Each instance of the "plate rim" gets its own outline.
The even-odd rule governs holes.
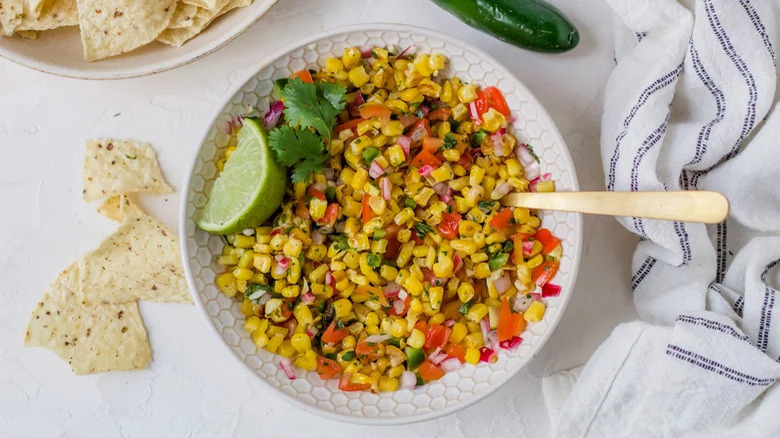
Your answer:
[[[6,59],[15,64],[43,73],[55,76],[73,79],[102,81],[128,79],[149,76],[178,68],[197,61],[210,55],[236,39],[263,17],[277,4],[280,0],[266,0],[265,4],[259,7],[253,16],[233,33],[229,33],[217,38],[201,52],[191,57],[187,55],[178,57],[151,67],[143,66],[137,68],[106,72],[96,71],[88,71],[51,64],[29,56],[22,56],[7,49],[6,45],[0,44],[0,58]]]
[[[556,142],[563,146],[561,157],[570,171],[573,192],[579,190],[578,176],[569,150],[554,120],[538,99],[516,75],[493,56],[482,49],[451,35],[419,26],[389,22],[369,22],[352,25],[341,26],[321,31],[300,42],[293,43],[264,57],[251,72],[245,75],[225,94],[199,139],[197,152],[193,156],[188,172],[185,176],[179,208],[178,229],[180,240],[180,250],[185,276],[196,306],[203,316],[202,321],[218,339],[219,344],[257,380],[264,386],[271,389],[273,393],[289,403],[307,412],[325,418],[355,424],[378,426],[405,425],[432,420],[452,414],[473,405],[496,391],[517,375],[543,348],[558,325],[570,301],[575,288],[582,255],[583,227],[582,214],[574,213],[575,225],[579,231],[572,244],[574,249],[571,277],[571,290],[560,304],[560,310],[551,322],[552,328],[542,335],[537,349],[515,373],[507,373],[507,377],[470,399],[450,407],[422,414],[395,418],[374,418],[344,414],[319,408],[306,403],[274,386],[256,374],[247,363],[243,360],[230,348],[212,323],[198,292],[189,263],[187,237],[187,210],[189,194],[194,170],[200,156],[203,145],[222,110],[244,86],[265,68],[287,53],[303,48],[320,40],[340,34],[361,31],[367,32],[386,31],[404,31],[438,38],[461,46],[476,53],[496,66],[505,76],[514,79],[523,91],[529,96],[539,112],[551,121]]]

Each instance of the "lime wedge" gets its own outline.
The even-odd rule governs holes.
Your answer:
[[[277,163],[268,143],[266,130],[256,120],[247,118],[237,136],[237,147],[225,164],[224,170],[217,178],[213,186],[206,205],[197,224],[203,230],[213,234],[229,234],[260,225],[274,213],[281,203],[284,195],[287,181],[286,168]]]

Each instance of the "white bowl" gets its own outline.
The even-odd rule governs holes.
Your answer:
[[[279,0],[255,0],[250,6],[236,9],[218,18],[203,32],[179,47],[173,47],[157,42],[118,56],[93,62],[84,60],[78,25],[40,32],[39,40],[27,40],[18,36],[10,37],[0,37],[0,56],[27,67],[43,72],[66,77],[101,80],[129,78],[149,75],[182,66],[206,56],[233,40],[264,15]]]
[[[219,109],[203,140],[186,183],[187,192],[182,198],[180,222],[181,249],[185,271],[196,303],[210,325],[236,358],[272,390],[297,406],[326,417],[365,424],[397,424],[432,419],[466,407],[494,391],[518,372],[539,350],[555,328],[571,295],[579,264],[582,236],[582,222],[579,214],[544,211],[542,224],[562,239],[564,252],[556,282],[563,286],[560,297],[544,299],[549,306],[542,322],[529,325],[520,347],[511,352],[501,351],[497,363],[467,366],[436,381],[413,390],[400,390],[392,393],[344,392],[337,390],[337,380],[322,381],[316,373],[296,370],[298,378],[290,382],[277,365],[279,358],[264,350],[258,351],[242,327],[244,319],[238,302],[223,295],[214,285],[215,274],[222,272],[213,257],[221,251],[223,240],[197,229],[193,219],[197,210],[204,206],[216,173],[216,163],[228,138],[216,128],[224,125],[231,116],[242,112],[247,104],[252,104],[262,111],[266,110],[274,79],[288,76],[294,71],[323,65],[326,57],[341,53],[345,47],[394,46],[404,48],[413,43],[417,51],[442,53],[450,58],[444,77],[456,75],[465,80],[485,85],[496,85],[502,90],[516,120],[513,131],[521,141],[533,144],[540,158],[543,172],[551,172],[558,188],[565,191],[577,191],[578,184],[571,158],[562,138],[546,111],[524,85],[496,60],[482,51],[448,36],[415,27],[393,24],[363,24],[324,33],[298,46],[284,50],[271,57],[234,92]]]

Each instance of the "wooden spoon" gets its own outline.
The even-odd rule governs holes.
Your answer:
[[[566,211],[592,214],[646,218],[687,222],[720,223],[728,216],[729,203],[725,196],[717,192],[707,191],[674,191],[670,192],[526,192],[508,194],[501,199],[501,203],[506,206],[524,207],[536,209]]]

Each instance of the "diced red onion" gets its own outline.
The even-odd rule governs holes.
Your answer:
[[[307,292],[301,295],[301,301],[306,304],[311,303],[315,301],[315,297],[311,292]]]
[[[439,196],[441,201],[447,204],[449,204],[453,199],[451,192],[449,192]]]
[[[524,144],[518,144],[514,151],[521,162],[525,171],[525,175],[526,179],[531,180],[538,178],[541,174],[539,164],[530,152],[529,148]]]
[[[243,116],[241,115],[235,115],[232,121],[235,128],[239,128],[243,126]]]
[[[413,125],[419,120],[416,116],[410,115],[403,115],[405,116],[400,116],[399,119],[404,127],[404,128],[408,128]]]
[[[399,284],[395,282],[391,282],[384,287],[384,295],[389,298],[392,297],[396,297],[399,295],[401,288]]]
[[[360,117],[359,107],[366,102],[361,92],[357,91],[355,95],[355,98],[349,109],[350,115],[354,118]]]
[[[404,310],[406,305],[404,300],[398,299],[399,300],[394,300],[393,304],[393,308],[396,314],[402,314]]]
[[[424,126],[420,125],[417,126],[419,127],[414,128],[414,130],[409,133],[409,136],[412,141],[412,142],[417,143],[423,140],[428,134],[428,133]]]
[[[401,147],[404,152],[405,158],[407,160],[409,159],[410,155],[411,143],[411,139],[405,136],[400,136],[397,140],[397,142]]]
[[[278,266],[286,270],[290,265],[291,264],[291,260],[290,259],[285,257],[280,257],[282,258],[278,260]]]
[[[290,318],[281,325],[285,327],[288,329],[287,336],[286,334],[285,338],[288,339],[292,337],[298,324],[296,319],[294,318]]]
[[[445,320],[443,324],[444,324],[445,327],[451,327],[454,325],[455,321],[454,319],[447,319],[449,320]]]
[[[459,270],[464,264],[462,258],[457,254],[455,254],[453,258],[453,265],[454,263],[453,269],[453,273],[457,273]]]
[[[371,164],[369,168],[369,175],[373,178],[377,178],[382,175],[384,174],[385,170],[375,159]]]
[[[410,44],[409,46],[400,53],[397,55],[397,59],[401,59],[405,56],[414,48],[414,44]]]
[[[533,249],[533,241],[525,241],[523,242],[522,243],[522,251],[524,256],[530,255]]]
[[[345,222],[343,221],[341,222],[337,222],[335,225],[335,229],[337,233],[344,233],[345,231]],[[321,227],[321,229],[324,228],[326,227]]]
[[[281,233],[281,229],[280,228],[276,228],[271,231],[270,236],[271,237],[275,236],[277,234]],[[282,257],[279,255],[277,255],[277,257]],[[278,258],[277,259],[278,261]]]
[[[324,193],[324,192],[327,188],[326,184],[319,182],[314,184],[311,187],[319,191]]]
[[[401,300],[406,300],[406,299],[408,296],[408,292],[404,289],[400,289],[397,296]]]
[[[312,237],[312,243],[317,244],[322,244],[324,240],[324,236],[317,230],[316,229],[312,231],[311,239]]]
[[[376,335],[371,335],[365,338],[363,342],[376,343],[381,343],[392,338],[393,337],[389,334],[383,334],[385,335],[378,334],[374,334]]]
[[[271,294],[267,293],[263,295],[257,300],[257,304],[259,305],[263,305],[267,303],[271,298]]]
[[[254,235],[255,231],[253,228],[247,228],[242,231],[242,234],[246,236],[250,236]]]
[[[512,350],[514,349],[522,343],[522,338],[518,336],[513,336],[513,337],[507,340],[499,342],[499,347],[503,349]]]
[[[289,380],[296,380],[296,375],[292,367],[290,360],[284,357],[280,359],[279,366]]]
[[[225,123],[220,131],[223,133],[228,135],[232,135],[233,127],[232,122],[233,121],[229,120],[225,122]]]
[[[419,109],[422,113],[422,116],[425,117],[429,114],[430,110],[430,109],[427,105],[423,104],[422,103],[419,107]]]
[[[437,365],[443,361],[447,357],[445,353],[442,351],[440,347],[436,347],[436,348],[429,356],[428,354],[428,359],[432,364]]]
[[[312,326],[307,329],[306,333],[309,337],[313,339],[316,335],[318,333],[318,329],[316,327]]]
[[[389,178],[385,177],[381,180],[382,195],[385,200],[390,200],[391,198],[391,184]]]
[[[425,177],[429,177],[434,169],[431,165],[423,165],[422,167],[418,169],[418,173],[423,176]]]
[[[333,286],[335,282],[332,274],[331,271],[327,271],[325,275],[325,284],[331,286]]]
[[[449,186],[447,183],[441,182],[439,183],[438,183],[433,186],[433,190],[439,195],[445,194],[446,193]]]
[[[373,57],[372,56],[372,52],[373,48],[367,48],[369,49],[365,49],[361,50],[361,57],[364,59]]]
[[[474,101],[473,101],[469,103],[469,108],[470,116],[474,123],[476,124],[480,124],[481,120]]]
[[[494,350],[490,348],[486,347],[482,347],[481,349],[480,347],[480,361],[483,362],[489,363],[493,363],[495,362],[496,354]]]
[[[531,293],[530,292],[531,298],[535,301],[540,301],[542,297],[543,296],[539,293],[535,292]]]
[[[507,151],[504,143],[502,140],[502,135],[498,133],[491,134],[490,137],[493,143],[494,148],[493,151],[494,155],[501,157],[508,155],[508,151]]]
[[[417,381],[416,375],[410,371],[404,371],[400,378],[399,387],[402,389],[412,389],[416,387]]]
[[[562,289],[560,285],[550,284],[552,283],[546,283],[542,288],[542,297],[556,297],[560,295]]]
[[[273,129],[277,124],[283,112],[284,108],[284,103],[280,101],[275,101],[270,104],[269,110],[264,117],[264,124],[267,129]]]
[[[335,169],[331,168],[326,168],[323,170],[323,174],[329,182],[334,180],[336,175]]]
[[[459,369],[463,366],[458,358],[449,358],[441,362],[440,367],[443,371],[447,372],[451,372]]]
[[[498,293],[503,293],[510,288],[512,284],[509,275],[505,273],[503,276],[494,281],[494,285]]]

